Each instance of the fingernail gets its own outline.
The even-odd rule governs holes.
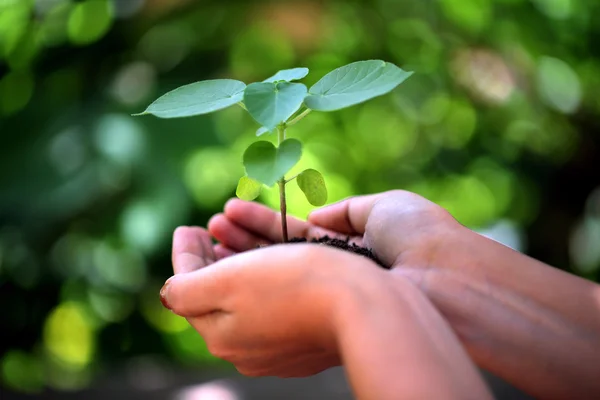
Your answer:
[[[168,303],[167,296],[168,287],[173,277],[172,277],[167,280],[163,286],[160,291],[160,300],[164,307],[170,310],[171,310],[171,308]]]

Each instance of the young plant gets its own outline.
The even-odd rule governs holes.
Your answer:
[[[297,68],[279,71],[273,76],[261,82],[246,84],[238,80],[222,79],[202,81],[183,86],[164,95],[151,104],[141,115],[149,114],[162,118],[188,117],[214,112],[237,104],[249,113],[261,126],[255,135],[277,134],[277,146],[268,141],[260,140],[250,145],[244,153],[243,159],[246,175],[239,180],[236,195],[243,200],[253,200],[259,196],[263,185],[271,187],[277,183],[279,190],[283,242],[289,241],[286,219],[286,185],[295,179],[310,204],[321,207],[327,200],[327,191],[323,175],[314,169],[308,169],[287,180],[285,176],[300,160],[303,146],[299,140],[286,137],[286,129],[297,123],[313,111],[329,112],[349,107],[388,93],[413,74],[392,64],[377,59],[352,63],[330,72],[309,89],[304,84],[296,82],[309,74],[308,68]]]

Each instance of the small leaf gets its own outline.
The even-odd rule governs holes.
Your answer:
[[[323,206],[327,201],[328,193],[323,176],[317,171],[313,169],[307,169],[297,176],[297,184],[304,193],[309,203],[315,206]]]
[[[256,132],[256,136],[259,137],[263,135],[264,134],[269,134],[273,132],[273,131],[265,127],[260,127]]]
[[[281,143],[280,147],[276,148],[271,142],[265,141],[259,141],[254,143],[248,147],[243,156],[243,161],[248,177],[260,182],[268,186],[272,186],[279,180],[300,160],[302,152],[302,145],[297,139],[287,139]]]
[[[305,101],[306,106],[311,109],[321,111],[332,111],[344,108],[364,102],[372,98],[383,95],[391,91],[414,73],[403,70],[393,64],[378,60],[356,62],[332,71],[311,87]]]
[[[264,82],[273,82],[284,81],[288,82],[292,81],[299,80],[307,76],[309,72],[309,68],[296,68],[290,69],[282,70],[278,72],[273,76],[263,81]]]
[[[275,129],[280,123],[284,122],[300,108],[307,93],[307,89],[305,85],[296,83],[280,82],[280,83],[265,82],[261,83],[255,83],[248,85],[244,93],[244,102],[248,111],[254,119],[269,130]]]
[[[151,114],[161,118],[173,118],[186,117],[210,113],[219,110],[223,109],[242,101],[244,90],[246,86],[243,82],[227,79],[220,79],[218,80],[210,80],[198,82],[183,86],[165,94],[155,101],[143,112],[135,115],[144,115]]]
[[[246,176],[240,178],[236,191],[236,196],[242,200],[251,201],[257,198],[260,194],[262,187],[262,183],[254,180]]]

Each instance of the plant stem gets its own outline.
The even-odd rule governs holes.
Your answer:
[[[292,181],[297,178],[300,174],[299,172],[298,174],[297,174],[290,178],[285,181],[286,183],[286,184]]]
[[[286,201],[285,188],[286,182],[284,175],[278,182],[279,189],[280,195],[280,212],[281,216],[282,236],[282,242],[284,243],[288,242],[287,216],[287,208]],[[281,125],[278,128],[278,147],[285,139],[285,126]]]
[[[290,121],[286,123],[286,126],[291,126],[295,124],[301,120],[309,114],[312,110],[307,108],[303,111],[303,112],[299,114],[294,118]]]
[[[283,179],[278,182],[279,185],[280,199],[281,223],[282,227],[282,242],[284,243],[288,242],[288,231],[287,227],[286,206],[286,202],[285,185],[286,183],[284,179]]]

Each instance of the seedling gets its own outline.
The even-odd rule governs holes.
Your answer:
[[[255,135],[277,134],[277,147],[269,141],[260,140],[250,145],[243,154],[243,163],[246,173],[239,181],[236,192],[239,198],[250,201],[259,196],[263,185],[271,187],[277,184],[279,189],[283,242],[288,242],[288,233],[286,219],[286,185],[295,179],[310,204],[320,207],[326,203],[328,194],[323,175],[314,169],[308,169],[297,175],[288,179],[284,176],[301,160],[302,145],[299,140],[285,137],[287,128],[299,122],[313,111],[329,112],[349,107],[388,93],[413,74],[391,64],[377,59],[352,63],[330,72],[309,89],[304,84],[295,82],[306,77],[310,71],[306,68],[297,68],[280,71],[264,81],[247,85],[238,80],[222,79],[201,81],[180,87],[160,97],[138,116],[150,114],[162,118],[188,117],[211,113],[237,104],[249,113],[261,126]]]

